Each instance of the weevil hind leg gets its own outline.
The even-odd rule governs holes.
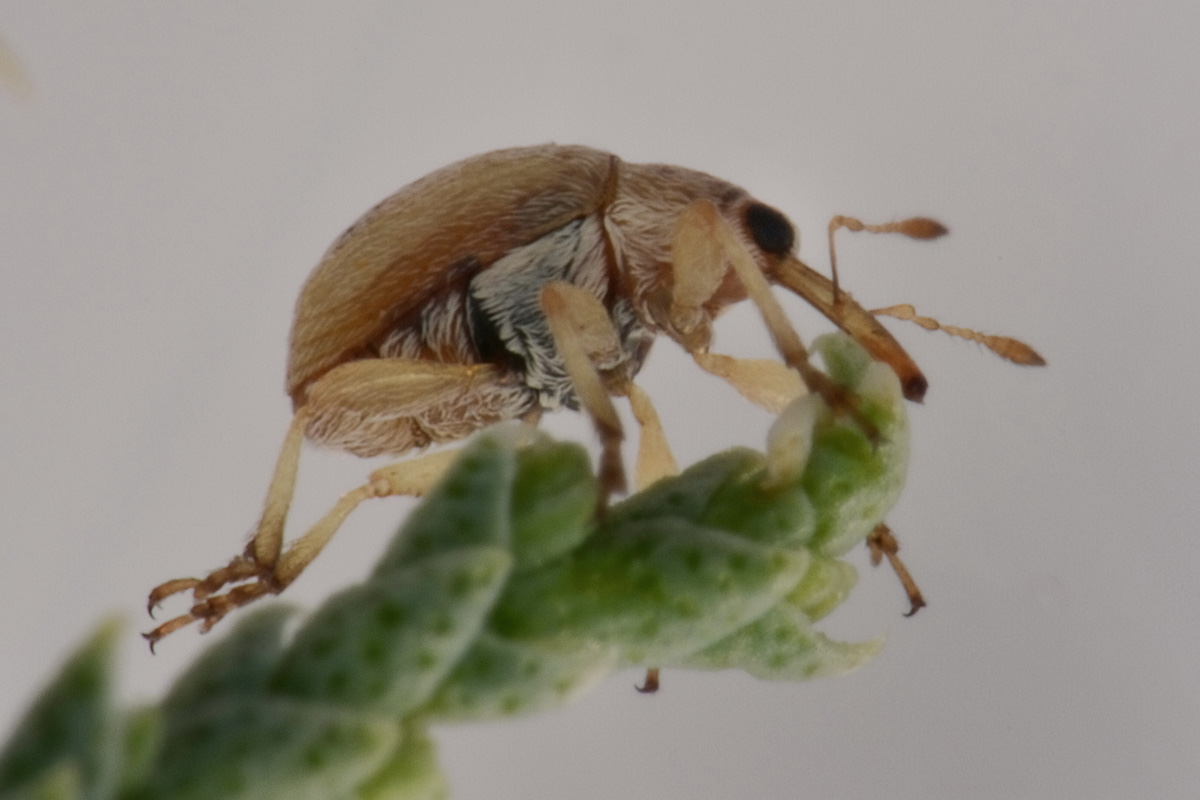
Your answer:
[[[329,511],[301,537],[293,542],[269,565],[256,562],[252,542],[245,555],[236,557],[229,566],[216,571],[193,589],[195,602],[188,613],[170,620],[144,636],[150,641],[152,649],[156,642],[173,631],[198,620],[205,632],[231,611],[269,594],[277,594],[290,585],[319,554],[351,513],[365,500],[401,495],[420,496],[427,492],[445,472],[459,451],[452,448],[385,466],[372,472],[367,483],[345,493]],[[219,594],[220,589],[235,583],[240,583]],[[181,586],[180,591],[193,587]]]
[[[204,579],[187,578],[168,581],[154,588],[149,594],[148,607],[150,614],[165,598],[191,590],[196,601],[202,601],[228,584],[258,576],[274,567],[282,548],[284,527],[293,496],[303,442],[311,416],[310,409],[302,406],[293,417],[280,452],[264,503],[264,509],[252,539],[243,554],[235,557],[226,566],[212,572]]]
[[[311,408],[303,405],[295,414],[289,428],[269,486],[262,515],[248,553],[252,553],[256,564],[273,567],[281,552],[287,515],[293,499],[302,446],[311,417]]]
[[[449,449],[428,454],[382,467],[372,472],[367,483],[344,494],[326,515],[283,552],[272,574],[272,581],[282,589],[295,580],[308,564],[316,558],[349,515],[365,500],[397,496],[423,496],[439,480],[459,453],[459,449]]]
[[[152,645],[175,630],[197,621],[205,631],[231,611],[266,595],[281,592],[315,558],[351,512],[366,498],[422,494],[439,478],[455,455],[455,451],[443,451],[403,461],[374,471],[367,483],[343,495],[315,526],[283,550],[283,530],[292,497],[304,438],[336,444],[364,456],[377,454],[366,449],[377,445],[382,452],[400,452],[435,441],[458,439],[489,422],[521,415],[527,409],[513,406],[496,369],[487,365],[448,365],[392,359],[371,359],[342,365],[311,385],[306,404],[298,411],[285,438],[256,533],[243,553],[202,579],[182,579],[165,582],[150,593],[151,608],[173,594],[191,590],[194,603],[187,614],[174,618],[145,635]],[[459,428],[448,427],[457,407],[473,408],[479,415],[459,422]],[[381,446],[377,440],[385,429],[362,431],[365,419],[392,431]],[[439,437],[427,432],[426,427],[437,428]]]

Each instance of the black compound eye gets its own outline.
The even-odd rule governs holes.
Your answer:
[[[764,204],[755,202],[746,207],[745,222],[755,242],[764,252],[780,256],[790,254],[795,244],[795,233],[791,224],[782,213]]]

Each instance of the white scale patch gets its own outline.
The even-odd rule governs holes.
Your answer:
[[[505,348],[525,361],[525,384],[538,392],[540,406],[551,409],[561,406],[578,407],[574,392],[562,361],[556,353],[548,324],[540,305],[540,293],[543,287],[554,281],[563,281],[585,289],[603,302],[607,299],[608,281],[603,231],[597,216],[574,221],[530,244],[511,252],[474,277],[469,286],[470,301],[488,318]],[[635,326],[628,323],[633,314],[618,314],[614,307],[614,314],[625,354],[617,362],[596,364],[602,370],[613,369],[623,362],[636,361],[634,372],[644,354]]]

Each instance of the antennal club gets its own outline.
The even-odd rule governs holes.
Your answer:
[[[899,233],[914,239],[923,240],[932,240],[948,233],[948,228],[935,220],[924,217],[915,217],[896,222],[881,224],[867,224],[856,218],[837,215],[830,220],[828,232],[831,271],[835,304],[841,302],[834,235],[837,230],[844,228],[855,232],[886,233]]]

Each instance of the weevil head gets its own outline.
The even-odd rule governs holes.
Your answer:
[[[727,308],[748,298],[747,287],[734,266],[735,251],[749,257],[755,267],[769,282],[774,283],[781,264],[788,258],[794,258],[798,236],[795,228],[781,212],[743,193],[740,197],[724,206],[714,204],[708,207],[714,218],[709,222],[716,259],[720,265],[708,279],[711,288],[705,293],[707,298],[695,311],[691,324],[680,325],[679,314],[672,314],[675,330],[667,332],[688,349],[706,349],[712,336],[711,323]],[[690,267],[684,264],[675,268],[685,274]],[[688,279],[678,274],[674,291],[678,292],[679,278]]]
[[[741,188],[702,172],[673,166],[622,163],[615,193],[605,212],[605,223],[616,249],[625,289],[640,317],[657,332],[666,334],[690,350],[705,349],[711,338],[711,323],[725,308],[746,298],[746,291],[725,254],[729,233],[771,282],[782,260],[796,251],[796,230],[782,213],[752,197]],[[679,257],[681,226],[692,229],[689,257]],[[715,255],[705,254],[707,244]]]

